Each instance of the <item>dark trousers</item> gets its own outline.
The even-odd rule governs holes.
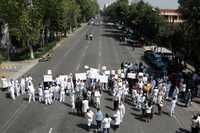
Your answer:
[[[119,127],[119,125],[113,125],[113,130],[116,131]]]
[[[97,129],[100,129],[101,127],[102,121],[96,120],[97,125]]]
[[[103,133],[109,133],[109,128],[103,128]]]

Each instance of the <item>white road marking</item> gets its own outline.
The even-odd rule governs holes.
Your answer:
[[[49,133],[52,133],[53,129],[54,128],[50,128],[49,131]]]
[[[98,63],[98,68],[100,71],[101,67],[100,69],[101,65],[99,64]]]
[[[76,69],[76,73],[78,71],[81,65],[81,63],[86,54],[87,50],[89,47],[89,46],[88,44],[85,48],[83,53],[81,57],[79,62],[81,62],[77,65]]]
[[[28,105],[27,103],[23,103],[22,105],[18,107],[18,108],[8,120],[3,126],[2,126],[0,131],[2,132],[0,133],[5,133],[12,125],[14,122],[25,109]]]

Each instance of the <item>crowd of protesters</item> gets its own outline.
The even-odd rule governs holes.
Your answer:
[[[107,82],[102,82],[96,77],[90,78],[90,67],[86,67],[87,79],[76,79],[76,76],[70,73],[67,78],[61,79],[60,76],[56,76],[50,83],[40,82],[37,89],[35,89],[31,76],[22,77],[20,80],[10,80],[8,89],[11,98],[15,100],[17,96],[28,94],[28,98],[29,102],[33,101],[35,102],[37,96],[38,101],[48,105],[52,104],[56,101],[61,103],[65,101],[66,96],[70,96],[72,109],[76,109],[78,115],[84,116],[87,120],[88,131],[90,129],[95,117],[96,119],[96,129],[99,130],[103,129],[103,133],[108,133],[112,123],[114,131],[118,129],[124,118],[126,110],[125,103],[131,104],[136,109],[141,112],[141,117],[145,119],[147,123],[150,122],[157,108],[159,116],[160,114],[161,116],[163,107],[169,102],[165,102],[169,100],[171,101],[169,113],[169,116],[173,117],[175,114],[176,103],[184,101],[186,107],[190,106],[195,92],[197,96],[199,96],[200,90],[200,84],[198,84],[200,79],[197,74],[193,74],[192,79],[196,88],[192,88],[188,83],[186,78],[180,73],[175,76],[167,75],[160,76],[154,75],[149,73],[146,67],[141,63],[122,63],[120,70],[112,70],[108,72],[105,67],[100,70],[95,71],[97,74],[106,76],[108,77]],[[106,114],[108,113],[103,114],[101,110],[101,99],[104,91],[108,93],[113,97],[113,109],[114,111],[112,115]],[[200,117],[197,115],[195,115],[192,120],[193,121],[192,130],[196,133],[195,131],[199,130]],[[95,107],[97,109],[96,114],[92,111],[91,107]],[[195,121],[198,123],[195,129],[194,125]]]

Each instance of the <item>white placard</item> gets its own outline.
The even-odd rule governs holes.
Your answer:
[[[108,83],[108,76],[100,75],[98,77],[98,81],[99,79],[101,83]]]
[[[106,70],[106,66],[102,66],[102,70]]]
[[[98,78],[99,75],[98,70],[98,69],[91,68],[88,75],[89,78],[94,79]]]
[[[135,79],[136,78],[136,74],[134,73],[129,73],[128,72],[127,77],[131,79]]]
[[[120,73],[122,72],[120,68],[118,71],[117,69],[117,74],[122,74]]]
[[[68,78],[68,75],[61,75],[60,74],[59,79],[62,81],[66,80],[67,82]]]
[[[48,75],[52,75],[52,70],[49,69],[47,72]]]
[[[121,78],[125,78],[125,74],[123,73],[121,73]]]
[[[53,76],[51,75],[44,75],[44,82],[52,82],[53,80]]]
[[[110,71],[108,70],[104,72],[106,75],[110,75]]]
[[[143,77],[145,75],[141,72],[139,72],[138,76]]]
[[[113,75],[115,75],[115,70],[112,70],[111,73]]]
[[[9,87],[9,84],[7,79],[5,78],[1,78],[0,84],[0,88],[5,88]]]
[[[86,73],[76,73],[75,76],[77,81],[78,79],[81,80],[86,80],[87,78]]]

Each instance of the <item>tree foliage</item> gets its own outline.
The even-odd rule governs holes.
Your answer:
[[[15,38],[15,42],[11,42],[15,45],[16,41],[24,48],[29,48],[31,53],[31,58],[33,58],[33,50],[32,46],[39,44],[43,39],[45,43],[50,40],[54,40],[56,36],[62,35],[62,33],[66,33],[69,30],[74,28],[78,26],[80,22],[86,21],[95,16],[98,12],[99,8],[96,0],[1,0],[0,5],[0,19],[3,19],[5,23],[7,23],[9,27],[10,39]]]

